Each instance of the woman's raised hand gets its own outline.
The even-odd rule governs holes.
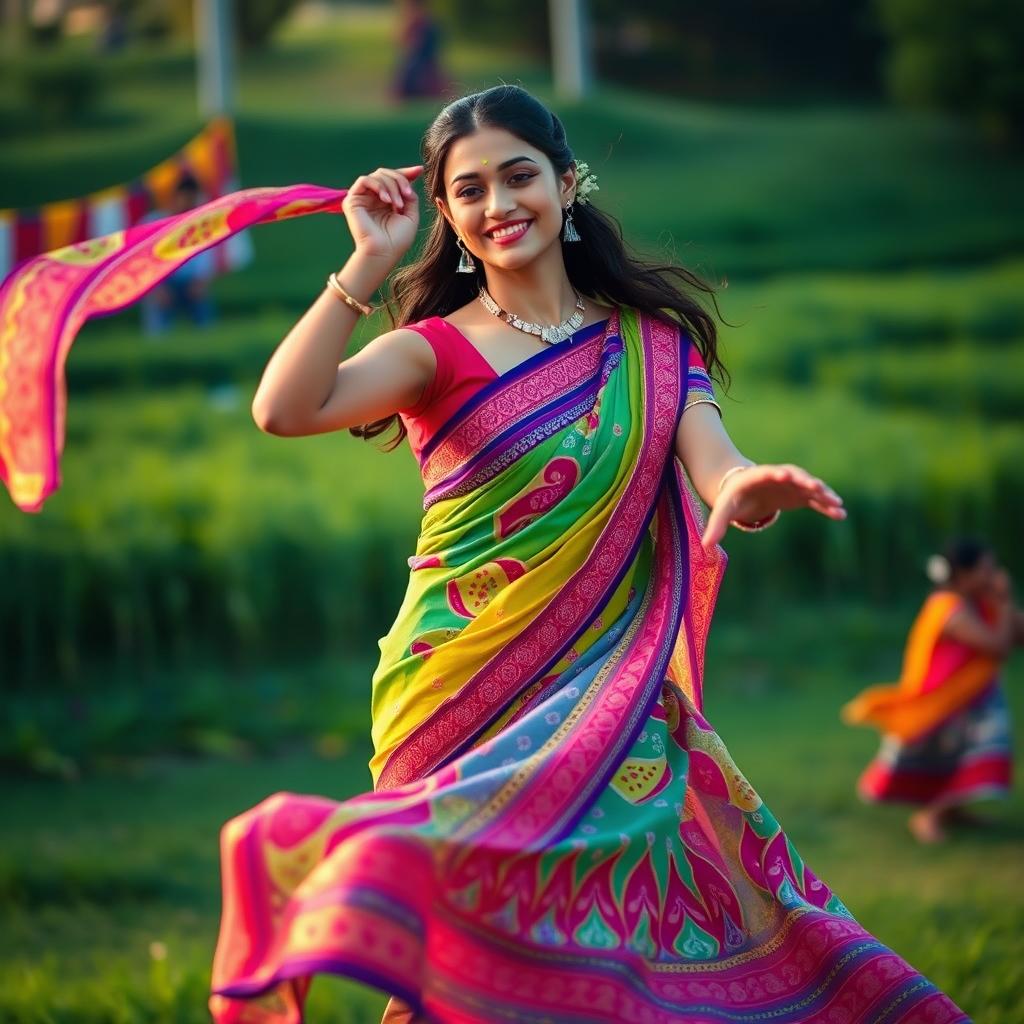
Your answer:
[[[841,498],[822,481],[798,466],[790,465],[756,465],[731,474],[726,481],[712,508],[702,539],[705,548],[709,548],[721,540],[733,519],[742,523],[755,523],[764,519],[777,510],[809,508],[831,519],[841,520],[846,518],[846,511]]]
[[[398,169],[382,168],[357,178],[348,191],[342,203],[342,208],[358,253],[366,257],[397,263],[413,243],[419,222],[419,204],[416,192],[411,183],[423,172],[422,164]]]

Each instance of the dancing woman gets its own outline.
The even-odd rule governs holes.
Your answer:
[[[947,838],[946,826],[958,822],[978,823],[964,808],[977,800],[1008,795],[1011,782],[1012,752],[1008,704],[1000,682],[1000,669],[1014,647],[1024,645],[1024,612],[1014,606],[1009,577],[987,546],[968,537],[950,541],[944,555],[931,558],[927,569],[936,589],[928,596],[909,633],[900,681],[894,686],[871,687],[843,708],[843,717],[851,724],[872,724],[884,734],[880,750],[859,779],[857,792],[867,801],[890,801],[920,805],[908,820],[911,831],[921,843],[939,843]]]
[[[722,425],[708,374],[721,372],[713,321],[691,294],[711,290],[682,268],[648,266],[627,254],[616,226],[590,202],[596,182],[575,159],[559,119],[521,88],[500,87],[456,101],[441,112],[424,137],[424,165],[360,176],[343,202],[356,251],[273,354],[253,402],[254,417],[265,431],[290,437],[342,429],[373,438],[395,425],[419,458],[425,511],[406,594],[372,680],[373,791],[346,801],[279,792],[222,829],[224,904],[210,1006],[217,1021],[299,1021],[311,977],[325,971],[360,979],[393,995],[385,1020],[561,1022],[960,1021],[967,1019],[939,990],[861,928],[801,858],[701,713],[702,654],[724,560],[718,543],[728,528],[763,529],[784,509],[809,508],[831,519],[844,518],[841,500],[828,486],[797,466],[755,465],[735,448]],[[419,260],[391,277],[400,325],[343,360],[352,327],[414,240],[420,214],[412,183],[421,173],[436,214]],[[690,485],[712,510],[703,531]],[[646,182],[668,203],[674,202],[670,182]]]

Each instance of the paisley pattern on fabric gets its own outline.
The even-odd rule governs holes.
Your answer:
[[[541,516],[564,498],[580,478],[580,466],[574,459],[564,456],[558,456],[548,463],[523,491],[504,504],[495,515],[495,537],[500,540],[523,528]]]
[[[701,712],[703,653],[725,555],[700,546],[700,514],[672,445],[687,391],[689,340],[669,324],[620,309],[600,336],[554,347],[484,387],[423,449],[424,515],[407,591],[372,680],[373,791],[344,801],[278,793],[226,824],[222,834],[224,908],[210,1006],[216,1022],[298,1022],[312,975],[340,973],[384,989],[441,1024],[644,1021],[650,1024],[841,1021],[850,1024],[944,1024],[968,1020],[947,997],[862,928],[802,858]]]

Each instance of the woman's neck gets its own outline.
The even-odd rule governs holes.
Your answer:
[[[501,308],[529,322],[545,325],[559,324],[569,317],[576,307],[576,294],[566,272],[560,249],[553,247],[552,259],[545,254],[524,267],[512,270],[485,267],[487,290]]]

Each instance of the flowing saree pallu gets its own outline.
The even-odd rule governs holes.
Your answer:
[[[867,724],[902,742],[913,742],[928,734],[967,708],[996,683],[998,664],[995,660],[961,644],[940,644],[944,627],[952,615],[962,604],[962,598],[950,591],[936,591],[926,600],[911,629],[906,647],[900,681],[896,684],[870,687],[843,707],[841,716],[849,724]]]
[[[225,825],[222,834],[224,908],[213,978],[212,1011],[217,1022],[298,1022],[312,975],[328,971],[360,979],[402,998],[429,1019],[446,1024],[573,1022],[947,1022],[967,1019],[941,992],[863,930],[802,860],[701,713],[701,665],[724,555],[701,549],[699,514],[672,446],[686,387],[687,342],[675,328],[624,309],[598,334],[539,353],[471,398],[421,453],[426,510],[406,596],[373,680],[374,792],[345,801],[279,793]]]
[[[137,301],[196,254],[228,240],[250,226],[318,212],[339,213],[346,191],[305,184],[293,186],[249,189],[225,195],[186,212],[57,249],[25,261],[0,283],[0,476],[16,505],[24,511],[39,512],[47,496],[59,486],[59,460],[65,436],[66,396],[64,369],[69,350],[80,328],[88,319],[114,313]]]

